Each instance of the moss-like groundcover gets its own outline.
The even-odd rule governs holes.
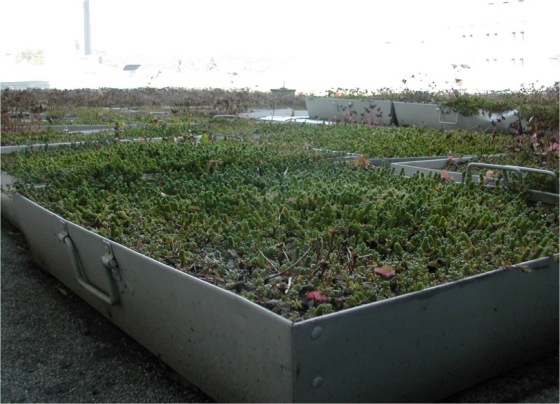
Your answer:
[[[295,321],[384,299],[558,252],[558,207],[529,206],[520,195],[472,183],[462,185],[440,180],[440,176],[407,178],[395,176],[386,170],[361,164],[348,165],[334,153],[313,151],[309,148],[249,141],[225,140],[194,145],[187,142],[155,142],[94,144],[7,155],[2,159],[2,168],[20,178],[19,192],[73,222],[187,273],[239,294],[285,317]]]

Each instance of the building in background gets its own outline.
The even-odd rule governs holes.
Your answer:
[[[36,2],[34,12],[26,17],[35,34],[22,29],[18,19],[7,19],[0,27],[0,33],[15,40],[2,43],[0,80],[6,82],[48,82],[52,88],[119,87],[247,88],[267,91],[284,81],[301,92],[320,95],[331,89],[359,89],[372,91],[384,88],[399,89],[443,90],[457,88],[471,92],[491,90],[516,90],[522,85],[550,86],[558,79],[560,47],[554,37],[556,23],[555,0],[479,0],[447,1],[439,0],[376,2],[351,1],[343,5],[334,0],[324,0],[320,3],[289,1],[272,10],[254,9],[255,14],[239,12],[231,2],[216,0],[221,5],[232,12],[227,16],[205,3],[164,1],[156,8],[145,2],[94,0],[59,0],[56,8],[38,0],[26,0]],[[288,29],[273,22],[282,15],[294,17]],[[19,2],[11,2],[11,7],[18,8],[21,15],[28,12]],[[125,66],[142,65],[132,72]],[[30,57],[43,52],[41,59]]]
[[[553,2],[542,0],[484,0],[476,3],[476,8],[464,13],[459,23],[451,24],[446,28],[451,46],[449,50],[449,61],[457,72],[457,78],[462,80],[464,85],[486,90],[514,89],[520,85],[548,86],[559,80],[558,43],[553,37],[556,15],[546,6]],[[459,14],[467,10],[457,10]]]
[[[84,16],[84,47],[85,55],[87,56],[91,55],[91,26],[89,4],[89,0],[83,0]]]

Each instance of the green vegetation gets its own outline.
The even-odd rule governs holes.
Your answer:
[[[436,95],[410,92],[353,95],[394,100],[445,102],[467,114],[474,107],[494,111],[517,108],[523,118],[532,118],[528,132],[517,136],[425,128],[381,127],[351,124],[323,125],[281,124],[242,119],[210,119],[214,114],[238,112],[252,106],[270,108],[273,100],[260,93],[163,89],[59,91],[55,90],[3,91],[2,96],[2,145],[71,142],[71,146],[34,148],[25,152],[2,155],[2,170],[18,177],[17,191],[65,218],[186,273],[236,293],[283,316],[296,321],[416,291],[504,267],[514,269],[516,264],[558,252],[559,222],[558,207],[527,203],[521,193],[470,182],[463,185],[444,180],[444,175],[403,177],[368,163],[368,158],[449,156],[454,171],[461,156],[476,155],[477,161],[498,162],[488,155],[507,154],[499,162],[551,169],[558,173],[558,84],[551,88],[513,94],[469,95],[460,93]],[[111,130],[93,135],[65,133],[38,126],[46,119],[49,126],[58,123],[104,124]],[[344,159],[348,152],[358,154],[350,164]],[[293,108],[303,100],[296,97]]]
[[[252,108],[284,108],[305,109],[305,98],[302,94],[294,97],[278,97],[269,92],[261,92],[242,89],[228,91],[219,89],[146,88],[122,89],[103,88],[96,89],[59,90],[53,89],[3,90],[1,96],[2,127],[18,129],[43,122],[49,124],[107,124],[116,120],[145,122],[169,116],[180,119],[196,117],[209,117],[219,114],[236,114],[247,111]]]
[[[48,144],[69,142],[102,141],[114,138],[114,134],[108,131],[92,134],[68,133],[63,131],[50,129],[44,129],[40,130],[24,130],[16,132],[3,130],[1,140],[1,146],[27,145]]]
[[[329,96],[334,96],[344,98],[373,99],[424,103],[433,103],[452,108],[465,116],[476,114],[480,110],[499,113],[511,110],[518,110],[521,119],[528,121],[532,118],[539,122],[540,127],[550,130],[557,130],[559,122],[559,102],[560,84],[557,82],[550,86],[542,86],[537,88],[533,85],[522,88],[517,91],[506,91],[479,93],[468,93],[460,90],[428,91],[416,91],[407,89],[396,91],[389,89],[382,89],[375,91],[363,91],[359,89],[338,89],[329,91]]]
[[[456,155],[501,153],[516,146],[517,140],[507,135],[493,135],[464,131],[443,131],[427,128],[402,128],[372,127],[364,125],[315,125],[289,124],[285,125],[245,119],[227,120],[215,120],[203,118],[181,121],[166,121],[162,120],[136,125],[120,123],[118,133],[95,135],[66,134],[54,131],[7,132],[2,139],[2,145],[19,144],[50,143],[65,141],[75,142],[80,141],[110,139],[116,137],[123,139],[140,139],[165,138],[169,140],[186,140],[191,141],[197,136],[207,135],[211,139],[232,139],[253,141],[272,147],[319,148],[352,152],[379,157],[446,156],[450,153]]]
[[[441,181],[440,177],[398,177],[385,170],[364,165],[352,166],[340,161],[338,153],[316,151],[295,145],[289,141],[274,143],[272,137],[282,138],[281,133],[268,136],[266,142],[234,139],[201,142],[196,145],[185,142],[108,142],[6,155],[2,161],[2,168],[20,178],[18,191],[56,213],[97,233],[215,285],[233,291],[287,318],[298,320],[385,299],[558,252],[558,213],[556,207],[530,206],[518,195],[472,183],[462,185]],[[289,126],[269,126],[281,130]]]

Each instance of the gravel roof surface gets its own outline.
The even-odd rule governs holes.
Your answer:
[[[2,217],[1,240],[1,402],[212,402],[210,398],[183,380],[153,355],[78,297],[52,276],[34,265],[23,235]],[[559,402],[559,357],[557,351],[500,377],[496,378],[449,398],[447,402]]]
[[[27,249],[25,238],[2,217],[1,245],[1,402],[212,402],[210,398],[193,387],[186,386],[179,381],[179,377],[157,358],[67,288],[51,275],[35,266]]]

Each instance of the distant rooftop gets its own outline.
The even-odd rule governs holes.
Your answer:
[[[48,81],[18,81],[14,82],[1,82],[0,85],[2,90],[6,89],[10,89],[21,90],[31,88],[47,89],[51,87],[50,86]]]
[[[142,65],[138,64],[128,64],[124,66],[123,70],[126,71],[135,71]]]

